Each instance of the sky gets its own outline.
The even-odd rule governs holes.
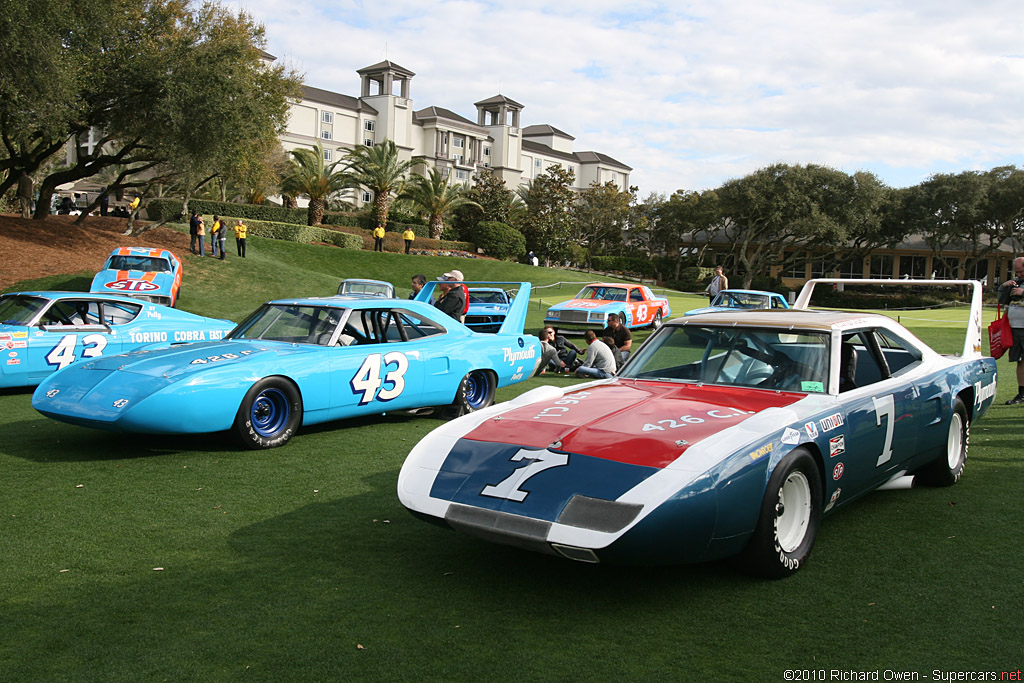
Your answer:
[[[641,194],[710,189],[774,163],[819,164],[849,172],[870,171],[893,188],[914,185],[935,174],[1024,164],[1024,3],[1019,0],[859,0],[707,0],[670,2],[605,0],[439,0],[432,2],[401,0],[231,0],[225,4],[247,12],[266,27],[266,50],[303,74],[307,85],[358,97],[358,69],[388,59],[414,72],[410,92],[415,110],[437,105],[476,121],[475,102],[500,93],[524,105],[520,125],[549,124],[575,137],[574,150],[602,152],[633,168],[630,179]]]

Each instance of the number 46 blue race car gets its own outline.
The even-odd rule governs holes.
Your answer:
[[[285,444],[300,426],[361,415],[440,405],[453,416],[490,406],[497,388],[529,378],[541,359],[538,339],[523,334],[531,284],[514,282],[521,292],[497,334],[476,333],[424,301],[436,283],[427,284],[420,300],[343,297],[285,299],[265,303],[221,341],[93,360],[68,367],[39,385],[33,397],[33,406],[46,416],[78,425],[127,432],[184,434],[230,430],[249,448],[269,448]]]
[[[684,563],[742,554],[746,568],[770,578],[790,575],[807,561],[823,515],[879,487],[921,483],[948,487],[960,478],[968,452],[969,426],[991,406],[996,388],[996,361],[981,355],[981,289],[975,281],[845,281],[852,284],[972,286],[973,298],[963,351],[957,356],[937,354],[889,316],[806,310],[815,281],[808,282],[794,310],[732,311],[694,315],[669,322],[654,333],[613,378],[570,388],[540,387],[509,402],[451,421],[425,437],[409,454],[398,477],[398,498],[417,517],[485,539],[584,562]]]

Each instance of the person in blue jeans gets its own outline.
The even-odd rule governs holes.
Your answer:
[[[613,376],[616,368],[614,358],[610,348],[603,341],[599,340],[593,330],[586,330],[584,337],[588,345],[587,353],[581,366],[576,369],[575,373],[577,377],[600,379],[608,378]]]

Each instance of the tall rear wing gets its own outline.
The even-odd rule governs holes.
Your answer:
[[[498,334],[523,334],[530,301],[530,294],[532,290],[532,283],[528,282],[476,281],[466,281],[458,283],[466,286],[499,287],[516,290],[505,319],[498,330]],[[439,281],[428,281],[416,296],[415,300],[423,301],[429,304],[432,300],[432,296]]]
[[[975,280],[926,280],[904,279],[859,279],[837,278],[819,278],[806,281],[798,296],[794,308],[799,309],[807,309],[816,284],[885,285],[945,287],[956,286],[971,287],[971,306],[964,346],[961,355],[964,359],[982,357],[982,287],[980,282]]]

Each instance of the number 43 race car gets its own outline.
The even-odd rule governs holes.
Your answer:
[[[744,566],[766,577],[788,576],[808,560],[822,516],[879,487],[904,487],[914,482],[947,487],[960,478],[968,452],[969,426],[991,406],[996,388],[996,361],[981,355],[981,288],[976,281],[940,283],[974,288],[965,344],[959,356],[939,355],[890,317],[874,314],[806,310],[816,282],[937,285],[936,281],[820,280],[807,283],[794,309],[698,314],[667,323],[632,355],[616,377],[570,388],[540,387],[511,401],[450,422],[430,433],[411,451],[401,470],[397,489],[401,502],[417,516],[481,538],[585,562],[684,563],[742,555]]]

